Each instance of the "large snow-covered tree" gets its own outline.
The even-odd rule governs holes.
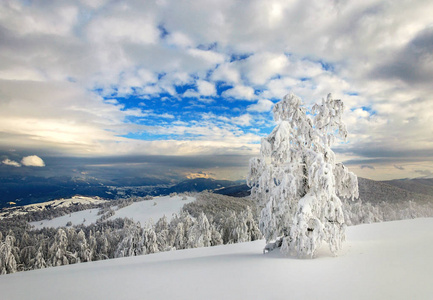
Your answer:
[[[267,241],[276,240],[282,243],[281,251],[303,257],[313,255],[323,241],[328,243],[331,251],[335,253],[340,249],[345,236],[345,223],[340,197],[358,197],[357,177],[342,164],[336,162],[335,155],[331,148],[336,137],[347,139],[347,130],[341,119],[344,107],[342,100],[334,100],[330,94],[321,103],[315,105],[308,112],[300,98],[290,93],[274,106],[273,113],[277,125],[271,133],[261,141],[260,157],[251,159],[247,182],[251,189],[251,197],[257,201],[260,210],[260,220],[259,227]]]

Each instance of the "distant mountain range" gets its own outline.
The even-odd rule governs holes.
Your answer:
[[[202,178],[190,179],[174,184],[157,179],[149,178],[134,179],[134,181],[102,182],[95,178],[84,179],[80,178],[57,177],[53,178],[31,177],[16,177],[0,178],[0,208],[10,206],[9,201],[19,205],[24,205],[80,195],[89,197],[96,196],[106,199],[113,199],[131,196],[144,196],[148,195],[155,196],[186,192],[200,192],[204,190],[209,190],[219,194],[237,197],[249,196],[250,190],[248,186],[240,181],[219,180]],[[387,181],[375,181],[359,177],[360,198],[364,201],[374,203],[385,201],[404,201],[408,200],[421,201],[433,201],[433,179],[420,178],[416,179],[407,179]]]
[[[150,196],[167,195],[172,193],[193,192],[200,192],[204,190],[216,190],[240,184],[240,181],[233,181],[199,178],[186,180],[175,184],[153,179],[142,179],[141,183],[138,179],[134,179],[134,185],[124,186],[120,182],[117,184],[113,182],[104,183],[94,178],[87,179],[60,177],[49,178],[35,177],[10,177],[6,178],[0,178],[0,208],[12,205],[24,205],[43,202],[63,198],[68,198],[78,195],[91,197],[96,196],[106,199],[113,199],[122,198],[130,196]]]

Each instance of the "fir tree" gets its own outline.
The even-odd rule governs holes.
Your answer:
[[[13,273],[17,271],[17,264],[16,259],[14,253],[16,249],[15,242],[15,237],[11,234],[7,234],[3,242],[0,239],[0,274],[4,274]]]

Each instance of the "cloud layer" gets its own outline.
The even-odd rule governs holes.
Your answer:
[[[31,156],[26,156],[21,159],[21,163],[14,160],[12,160],[8,158],[3,159],[2,164],[9,166],[18,167],[24,166],[29,167],[45,167],[45,163],[39,156],[35,155],[29,155]]]
[[[8,0],[0,3],[0,147],[5,150],[13,148],[68,155],[205,155],[226,154],[251,156],[257,154],[261,136],[270,132],[274,124],[270,112],[272,105],[290,91],[302,97],[309,106],[331,92],[346,103],[345,119],[350,135],[349,144],[337,145],[336,150],[360,175],[375,178],[411,177],[433,170],[433,143],[431,126],[433,119],[433,74],[431,1],[314,1],[307,3],[300,1],[170,1],[30,1]],[[3,160],[4,165],[17,165],[17,161]]]

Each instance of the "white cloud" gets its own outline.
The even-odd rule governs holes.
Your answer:
[[[201,60],[207,63],[209,68],[210,67],[214,66],[217,64],[224,62],[225,58],[223,54],[214,51],[208,50],[192,49],[188,49],[187,52],[190,55],[194,58]]]
[[[194,47],[194,42],[185,34],[181,32],[177,31],[170,33],[168,37],[167,38],[167,42],[168,44],[184,48]]]
[[[21,161],[21,164],[25,166],[36,167],[45,167],[45,164],[43,160],[39,157],[35,155],[33,155],[24,157],[23,158]]]
[[[255,93],[254,95],[254,90],[252,87],[241,85],[236,85],[236,86],[223,92],[223,96],[225,97],[229,97],[242,100],[252,100],[256,98]]]
[[[72,83],[58,83],[10,82],[0,81],[0,85],[5,101],[0,103],[0,127],[7,136],[1,141],[3,145],[14,145],[24,147],[34,146],[38,144],[42,147],[54,147],[63,151],[72,151],[76,153],[89,153],[102,151],[105,147],[101,148],[101,143],[118,139],[116,135],[123,134],[134,124],[125,124],[124,120],[130,116],[140,117],[145,116],[139,109],[126,109],[114,102],[104,102],[102,98],[80,88]]]
[[[8,159],[4,159],[2,162],[3,164],[16,167],[21,167],[21,164],[15,161]]]
[[[266,53],[260,53],[253,55],[246,59],[243,68],[249,81],[257,85],[263,85],[274,76],[288,72],[286,71],[289,66],[289,61],[285,54],[278,54],[270,53],[264,52]]]
[[[251,124],[252,118],[250,114],[244,114],[240,116],[232,118],[231,121],[232,122],[235,124],[242,126],[250,126]]]
[[[159,37],[159,32],[154,23],[151,16],[147,15],[141,16],[128,16],[121,12],[119,12],[117,16],[105,15],[100,16],[89,25],[88,36],[89,39],[98,43],[121,43],[123,42],[145,44],[155,44]],[[108,44],[106,47],[110,47]]]
[[[57,35],[62,36],[70,34],[74,26],[78,20],[78,7],[71,5],[62,6],[55,3],[48,10],[45,5],[37,6],[29,6],[17,1],[7,1],[2,4],[2,9],[0,9],[0,17],[3,21],[3,25],[10,30],[14,31],[18,34],[23,35],[39,34],[46,35]]]
[[[247,111],[254,112],[268,112],[271,110],[274,103],[273,102],[266,99],[261,99],[255,104],[253,104],[247,107]]]
[[[197,91],[190,89],[186,90],[183,94],[183,97],[192,98],[199,98],[200,96],[200,95]]]
[[[214,84],[207,81],[202,80],[198,80],[197,83],[198,93],[203,96],[211,96],[216,95],[216,89]]]
[[[240,73],[233,64],[232,64],[224,63],[226,64],[222,64],[213,72],[212,77],[212,79],[216,81],[220,80],[221,81],[227,82],[230,84],[236,84],[240,83],[241,78]]]

